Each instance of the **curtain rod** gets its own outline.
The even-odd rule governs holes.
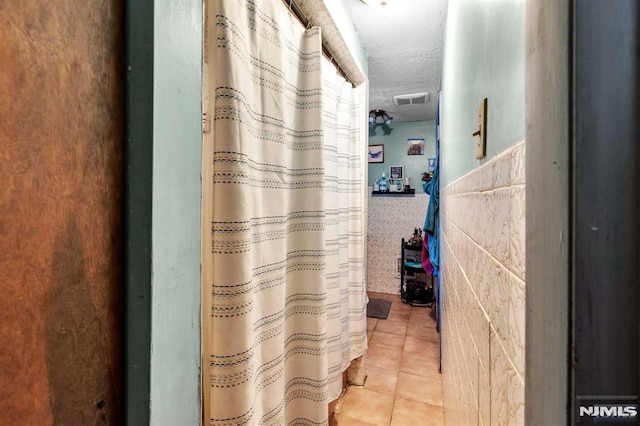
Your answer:
[[[311,22],[304,14],[295,1],[291,0],[282,0],[288,8],[291,13],[296,17],[305,28],[311,28]],[[339,74],[353,85],[350,80],[345,73],[338,63],[334,60],[334,56],[328,51],[323,41],[322,44],[322,51],[325,56],[336,68]]]

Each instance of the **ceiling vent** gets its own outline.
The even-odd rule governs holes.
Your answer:
[[[426,104],[428,101],[429,103],[430,95],[428,92],[420,93],[393,96],[393,100],[395,105],[400,106],[412,105],[421,104]]]

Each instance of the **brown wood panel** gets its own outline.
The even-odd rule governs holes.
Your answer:
[[[123,8],[120,1],[22,0],[0,2],[0,290],[0,425],[70,425],[117,424],[122,422],[121,336],[122,272],[123,110]]]

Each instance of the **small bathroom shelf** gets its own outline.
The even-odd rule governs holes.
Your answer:
[[[411,189],[407,191],[397,192],[390,192],[372,191],[372,196],[397,197],[415,197],[415,189]]]

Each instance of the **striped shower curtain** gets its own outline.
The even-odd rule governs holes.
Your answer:
[[[324,162],[325,188],[326,263],[325,275],[326,279],[328,314],[328,353],[330,361],[330,373],[332,396],[337,397],[341,387],[341,373],[348,365],[351,360],[361,355],[366,350],[366,335],[362,333],[363,323],[366,330],[366,313],[364,300],[364,219],[365,215],[364,198],[365,167],[361,134],[363,120],[365,116],[362,93],[337,74],[333,65],[323,57],[322,62],[323,80],[322,84],[323,96]]]
[[[204,262],[203,373],[205,422],[214,425],[326,425],[329,404],[341,391],[341,375],[351,360],[363,354],[366,348],[366,330],[364,265],[364,189],[365,169],[362,131],[365,117],[362,90],[352,88],[322,56],[320,29],[303,29],[281,1],[211,0],[208,4],[208,55],[209,111],[213,114],[210,158],[211,163],[210,199],[211,245]]]

